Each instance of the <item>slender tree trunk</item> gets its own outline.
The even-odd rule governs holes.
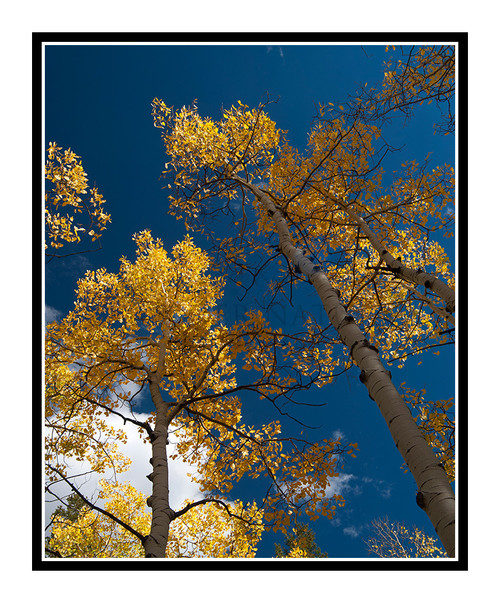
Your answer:
[[[167,452],[168,432],[167,405],[163,400],[157,383],[154,377],[150,385],[151,395],[156,408],[156,422],[152,440],[152,457],[150,461],[153,467],[153,471],[148,477],[152,482],[152,495],[147,499],[147,503],[152,509],[152,519],[150,532],[144,544],[145,552],[145,557],[165,558],[170,523],[174,515],[174,511],[170,508],[169,501],[168,466]]]
[[[236,176],[229,176],[252,191],[273,218],[279,238],[279,248],[301,273],[308,277],[315,288],[323,304],[331,323],[350,352],[354,362],[361,370],[360,379],[367,388],[370,396],[377,404],[388,426],[394,441],[416,482],[418,490],[416,502],[428,515],[449,557],[455,557],[455,497],[446,473],[420,431],[407,406],[399,394],[392,381],[390,372],[385,369],[376,348],[370,344],[352,317],[347,314],[339,299],[340,292],[334,289],[324,272],[293,245],[287,223],[281,211],[274,204],[270,197],[259,188]]]

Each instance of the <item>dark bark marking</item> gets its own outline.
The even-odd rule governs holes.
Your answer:
[[[350,353],[352,357],[355,348],[359,345],[365,345],[366,339],[362,339],[364,340],[356,340],[352,345],[350,348]]]
[[[419,507],[423,509],[425,508],[425,501],[423,493],[420,491],[418,491],[416,497],[416,502]]]
[[[349,315],[348,315],[343,318],[338,327],[339,331],[344,325],[345,324],[349,324],[354,322],[354,320],[353,316]]]

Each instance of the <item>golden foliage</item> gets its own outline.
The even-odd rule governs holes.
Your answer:
[[[407,52],[402,52],[402,58],[389,60],[385,64],[383,87],[376,100],[380,103],[386,112],[397,109],[407,112],[409,107],[415,104],[432,103],[447,103],[446,121],[444,130],[445,134],[453,130],[454,126],[453,112],[451,106],[451,99],[455,90],[455,51],[453,46],[426,46],[422,47],[413,47]]]
[[[417,528],[408,529],[404,524],[396,522],[391,522],[386,518],[373,520],[372,526],[375,536],[365,542],[369,553],[385,558],[436,558],[447,557],[446,553],[437,544],[437,538],[429,536]]]
[[[390,186],[378,159],[380,130],[375,126],[349,121],[349,115],[332,117],[333,107],[329,105],[319,105],[319,115],[309,135],[307,147],[303,153],[293,148],[260,107],[252,112],[245,105],[224,113],[220,121],[200,117],[195,109],[184,108],[173,117],[162,108],[165,146],[170,159],[169,170],[175,180],[177,195],[170,198],[172,212],[196,218],[211,197],[234,199],[244,194],[239,173],[248,184],[266,179],[265,191],[287,221],[293,244],[305,247],[342,295],[342,301],[359,321],[371,341],[376,341],[383,358],[402,367],[409,355],[418,354],[432,342],[447,343],[450,339],[440,334],[448,328],[445,304],[437,308],[430,299],[384,263],[380,250],[388,252],[406,268],[437,276],[449,287],[455,286],[451,263],[442,245],[429,239],[429,233],[440,231],[446,236],[453,235],[454,169],[447,165],[430,170],[414,161],[404,163]],[[277,230],[276,216],[254,198],[249,213],[243,207],[250,202],[243,196],[240,201],[244,218],[235,222],[237,232],[216,241],[219,253],[226,267],[232,265],[238,272],[251,270],[250,255],[276,255],[268,242]],[[276,291],[284,291],[284,284],[293,281],[289,266],[278,260],[279,281],[269,284]],[[369,228],[375,242],[360,232],[361,221]],[[258,140],[262,140],[260,157],[253,145]],[[162,101],[154,100],[154,112],[160,112]],[[346,351],[345,366],[351,365]],[[213,137],[224,136],[224,143]]]
[[[111,221],[111,216],[103,211],[104,200],[96,187],[89,190],[88,180],[79,157],[70,149],[64,150],[54,142],[49,142],[48,157],[45,168],[45,178],[53,186],[46,185],[45,200],[45,215],[46,235],[50,241],[50,247],[57,249],[62,248],[65,243],[80,243],[82,234],[87,234],[94,241],[101,237],[102,231],[106,229],[106,224]],[[49,248],[46,242],[45,249]],[[82,222],[84,216],[86,221]]]
[[[243,558],[254,557],[264,527],[255,504],[245,508],[240,500],[228,505],[235,516],[229,516],[224,508],[214,504],[193,507],[171,523],[166,558]],[[63,557],[76,558],[140,558],[144,556],[143,548],[136,537],[108,516],[84,506],[75,522],[56,514],[52,518],[52,530],[48,545],[50,549],[58,551]],[[100,485],[100,496],[104,503],[105,510],[126,523],[140,533],[147,535],[151,521],[151,512],[146,503],[146,497],[128,483],[114,484],[101,480]],[[186,500],[183,506],[192,502]]]
[[[455,478],[455,429],[454,406],[454,398],[434,401],[426,401],[424,397],[426,390],[417,391],[406,386],[404,381],[400,386],[403,393],[403,398],[414,412],[417,423],[429,445],[433,448],[439,461],[446,472],[450,481],[453,482]]]
[[[232,549],[232,556],[253,554],[263,523],[284,530],[294,515],[302,511],[314,520],[322,514],[332,518],[336,507],[345,503],[340,495],[326,496],[342,447],[338,439],[312,443],[282,435],[282,427],[277,420],[258,427],[244,424],[235,373],[235,360],[240,357],[263,374],[251,387],[266,396],[294,385],[280,378],[273,360],[273,349],[280,344],[281,334],[270,329],[260,313],[250,313],[248,319],[230,328],[224,325],[216,304],[223,294],[224,278],[209,275],[210,259],[187,236],[167,254],[160,239],[154,239],[148,230],[133,236],[137,246],[135,262],[122,257],[117,274],[104,269],[89,272],[77,283],[75,307],[59,322],[48,324],[46,338],[46,453],[49,484],[70,475],[73,461],[85,461],[90,471],[120,473],[128,468],[129,461],[120,451],[117,444],[126,440],[124,431],[113,428],[106,419],[113,414],[130,421],[135,393],[149,388],[153,378],[159,385],[168,413],[168,430],[176,435],[176,445],[169,448],[168,459],[178,458],[194,467],[192,477],[202,491],[221,498],[241,479],[267,478],[271,484],[259,505],[241,506],[239,502],[232,503],[233,514],[242,517],[231,528],[236,535],[245,528],[246,539]],[[223,554],[228,541],[214,537],[222,531],[209,526],[212,511],[199,510],[180,515],[178,525],[202,525],[210,544],[203,554]],[[140,504],[134,493],[127,509],[127,490],[111,503],[119,517],[122,509],[133,514]],[[100,533],[111,534],[107,518],[95,537],[90,548],[104,557],[109,551],[98,542]],[[192,535],[169,541],[176,555],[187,554]],[[80,520],[98,526],[97,513],[87,510]],[[154,426],[156,412],[146,422],[137,424],[144,436],[149,425]],[[104,499],[110,484],[115,482],[114,477],[103,490]],[[208,502],[213,509],[218,503]]]

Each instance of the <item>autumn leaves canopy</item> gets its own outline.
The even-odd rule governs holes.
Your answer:
[[[396,109],[407,110],[409,94],[419,102],[449,100],[452,89],[450,56],[429,51],[418,55],[404,79],[400,67],[387,70],[382,90],[376,98],[365,92],[353,103],[342,106],[320,104],[303,153],[293,147],[271,118],[269,101],[252,109],[241,102],[223,111],[219,120],[200,116],[196,104],[176,110],[155,97],[152,112],[155,126],[161,129],[167,157],[164,170],[171,214],[184,219],[187,228],[202,231],[212,243],[210,254],[198,248],[188,234],[169,251],[148,230],[135,234],[136,261],[122,257],[117,274],[103,269],[87,273],[78,283],[74,309],[58,323],[48,324],[46,342],[47,491],[61,481],[73,483],[71,463],[84,462],[85,470],[113,476],[128,469],[124,430],[113,428],[107,418],[113,415],[136,426],[152,450],[152,497],[114,479],[100,483],[103,506],[86,504],[75,522],[54,516],[50,547],[65,556],[140,556],[149,550],[149,556],[253,556],[264,527],[285,530],[302,511],[313,520],[322,515],[331,518],[343,499],[331,491],[331,479],[337,475],[341,454],[354,454],[356,446],[332,438],[315,443],[286,433],[278,420],[254,426],[244,423],[243,392],[256,394],[279,410],[283,400],[293,400],[294,392],[329,383],[358,363],[362,380],[372,378],[355,359],[354,348],[365,347],[375,369],[385,373],[381,388],[394,388],[382,363],[402,369],[407,358],[453,343],[454,281],[450,260],[435,235],[453,236],[454,171],[450,165],[429,167],[429,155],[422,164],[409,160],[390,178],[383,170],[384,159],[391,150],[374,121]],[[45,177],[54,185],[46,198],[46,226],[51,248],[79,242],[82,232],[97,240],[110,220],[96,187],[88,193],[87,177],[76,155],[51,143]],[[447,519],[447,551],[453,550],[448,506],[431,502],[450,494],[448,477],[453,479],[454,425],[450,400],[423,401],[422,390],[403,388],[394,398],[382,393],[376,401],[385,416],[391,416],[391,404],[403,404],[413,428],[418,420],[417,439],[433,465],[431,481],[410,466],[418,485],[422,479],[434,489],[425,501],[434,526]],[[257,282],[267,286],[265,301],[269,310],[278,299],[291,301],[296,285],[313,284],[319,272],[329,285],[331,301],[321,300],[329,316],[330,303],[344,312],[340,327],[307,313],[299,330],[287,333],[251,308],[243,319],[229,326],[218,306],[228,277],[245,293]],[[168,492],[168,461],[177,458],[189,464],[204,499],[171,509]],[[238,481],[254,479],[258,485],[256,499],[247,503],[229,498]],[[144,392],[150,392],[153,409],[146,420],[136,418],[135,399]],[[354,324],[362,335],[349,347],[343,346],[345,321]],[[300,270],[302,257],[307,259],[307,271]],[[83,212],[87,225],[74,218]],[[220,218],[216,228],[207,216]],[[285,254],[285,240],[294,254]],[[75,214],[60,214],[63,206]]]

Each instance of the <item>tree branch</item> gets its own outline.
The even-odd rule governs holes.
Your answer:
[[[232,513],[228,504],[223,501],[219,499],[207,498],[191,503],[179,511],[175,513],[173,519],[176,519],[186,513],[191,509],[202,504],[213,503],[223,506],[230,517],[234,517],[240,520],[245,522],[249,525],[252,525],[252,521],[246,519],[239,515]]]
[[[143,546],[147,537],[141,534],[123,521],[111,513],[99,507],[90,501],[56,468],[49,464],[48,465],[49,468],[60,476],[62,480],[66,482],[70,487],[85,503],[88,506],[92,509],[108,517],[138,538]]]

